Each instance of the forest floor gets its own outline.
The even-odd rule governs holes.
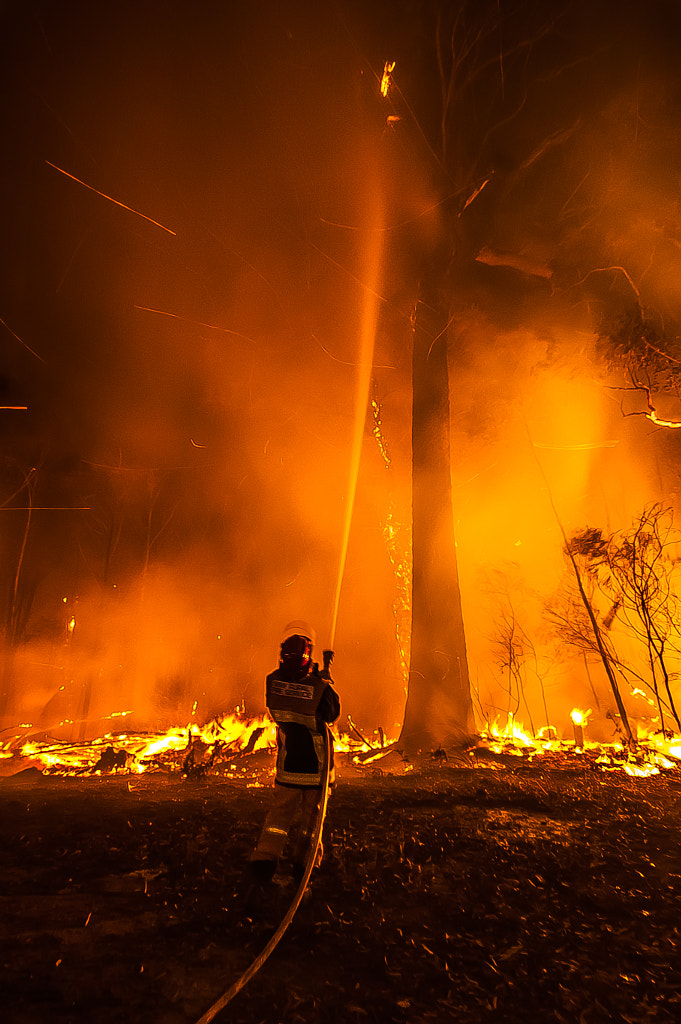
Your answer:
[[[253,978],[214,1019],[235,1024],[367,1024],[439,1022],[514,1024],[633,1022],[678,1023],[681,1019],[681,771],[677,768],[644,779],[598,769],[586,759],[573,758],[569,766],[488,764],[463,767],[459,760],[427,761],[410,771],[357,768],[342,756],[324,830],[325,858],[282,941]],[[34,767],[0,779],[0,999],[3,1024],[193,1024],[228,990],[265,946],[296,893],[285,862],[272,887],[272,902],[256,920],[246,912],[247,862],[269,804],[272,758],[266,753],[251,755],[239,778],[210,774],[189,778],[170,772],[73,778],[44,776]]]

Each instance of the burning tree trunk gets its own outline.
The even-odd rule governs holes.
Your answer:
[[[462,742],[474,729],[453,519],[450,460],[448,345],[448,274],[435,272],[422,278],[413,323],[412,514],[413,562],[411,654],[408,697],[400,741],[407,753],[452,742]]]
[[[540,241],[534,247],[534,225],[556,219],[556,249],[561,242],[562,209],[579,184],[566,179],[549,196],[545,181],[537,188],[539,169],[561,149],[574,143],[580,121],[597,90],[592,90],[587,104],[581,84],[600,49],[596,29],[607,39],[612,28],[597,18],[586,47],[582,41],[583,26],[592,24],[589,5],[562,4],[548,10],[545,5],[508,9],[493,0],[463,3],[408,6],[404,18],[413,18],[409,39],[420,38],[421,50],[408,58],[405,82],[412,76],[413,94],[403,106],[396,105],[396,119],[410,136],[441,200],[419,239],[428,251],[421,263],[414,331],[413,388],[413,611],[409,691],[401,741],[406,750],[462,740],[474,727],[454,539],[450,468],[447,342],[449,315],[454,308],[468,312],[477,305],[495,310],[501,305],[495,289],[500,267],[514,274],[518,294],[552,278]],[[396,83],[402,79],[399,53],[393,71]]]

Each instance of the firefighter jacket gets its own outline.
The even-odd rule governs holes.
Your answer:
[[[326,755],[326,725],[335,722],[340,715],[340,700],[330,680],[321,675],[317,664],[313,663],[309,672],[296,680],[285,679],[279,670],[268,675],[266,681],[266,705],[277,726],[277,746],[276,783],[287,786],[317,787],[321,785]],[[331,742],[329,783],[334,782],[333,747]]]

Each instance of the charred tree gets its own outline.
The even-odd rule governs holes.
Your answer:
[[[474,729],[453,524],[449,431],[450,369],[466,358],[460,327],[476,309],[502,329],[519,324],[531,306],[548,301],[557,277],[571,277],[572,240],[580,231],[565,219],[564,210],[585,172],[578,140],[582,122],[608,98],[623,70],[612,73],[615,62],[610,18],[579,0],[550,8],[537,2],[510,8],[493,0],[447,6],[435,0],[416,9],[408,3],[401,12],[410,23],[408,52],[396,45],[396,77],[402,91],[395,101],[397,119],[412,136],[412,146],[441,201],[415,245],[421,247],[414,321],[413,384],[413,608],[409,689],[401,742],[406,750],[460,742]],[[612,64],[594,89],[593,67],[602,68],[612,57]]]
[[[458,574],[452,502],[448,354],[448,273],[435,266],[421,281],[413,319],[412,512],[412,633],[408,696],[400,743],[407,753],[469,739],[474,725],[460,588]]]

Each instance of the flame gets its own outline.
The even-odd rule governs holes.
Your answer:
[[[588,719],[592,712],[592,708],[585,712],[577,708],[573,708],[570,714],[572,722],[577,726],[586,726]]]
[[[190,751],[196,746],[208,750],[222,753],[221,763],[229,763],[229,770],[235,769],[231,762],[247,748],[254,752],[274,747],[276,740],[276,728],[269,716],[250,719],[231,714],[202,725],[193,723],[186,727],[172,727],[162,734],[108,733],[94,740],[74,743],[51,740],[7,741],[0,750],[1,758],[16,756],[29,759],[45,768],[48,773],[65,775],[98,774],[109,770],[140,774],[147,771],[181,767]],[[124,717],[132,712],[112,712],[109,718]],[[116,756],[110,755],[108,761],[103,758],[107,750],[114,751]]]
[[[376,441],[386,469],[390,469],[391,465],[391,459],[387,442],[384,435],[382,427],[381,408],[380,402],[375,394],[371,396],[370,405],[373,422],[372,432]],[[373,386],[375,387],[375,381],[372,381]]]
[[[508,715],[504,726],[500,727],[498,717],[481,732],[482,737],[495,752],[500,752],[503,746],[509,745],[522,748],[533,748],[536,743],[535,739],[527,732],[522,724],[516,720],[513,715]]]
[[[395,61],[390,62],[386,61],[384,65],[383,73],[380,85],[380,93],[382,97],[386,98],[388,94],[391,84],[391,77],[396,65]]]
[[[193,771],[210,772],[224,777],[244,780],[248,786],[256,787],[268,784],[273,774],[277,727],[268,715],[248,719],[240,706],[234,712],[201,725],[193,723],[185,727],[173,727],[162,733],[108,733],[92,741],[69,742],[16,736],[0,745],[0,762],[18,760],[24,769],[28,760],[48,775],[87,776],[109,774],[141,775],[146,772],[177,772],[187,776]],[[637,747],[633,750],[618,742],[602,743],[560,738],[554,726],[544,726],[533,736],[511,713],[502,720],[497,718],[480,732],[477,749],[483,747],[496,754],[520,758],[526,763],[558,754],[558,767],[565,766],[566,760],[606,771],[622,771],[633,777],[645,778],[681,766],[681,736],[666,735],[639,727]],[[394,748],[397,740],[389,739],[381,727],[369,733],[360,732],[348,716],[355,736],[333,728],[335,752],[359,768],[372,766]],[[576,728],[586,723],[591,712],[574,709],[570,716]],[[468,750],[472,768],[495,768],[489,760],[475,760],[475,747]],[[125,710],[107,716],[112,719],[131,714]],[[25,730],[35,728],[28,722],[19,727]],[[414,767],[404,762],[404,772]],[[3,775],[12,774],[3,768]]]
[[[107,733],[92,741],[64,742],[56,740],[14,738],[0,746],[0,760],[28,759],[47,774],[69,776],[116,774],[138,775],[152,771],[183,771],[188,774],[192,768],[209,768],[228,777],[249,777],[249,785],[261,785],[256,773],[263,770],[262,761],[256,758],[249,766],[248,759],[262,752],[272,754],[276,747],[276,727],[269,715],[247,719],[240,705],[234,712],[201,725],[194,722],[185,727],[175,726],[162,733]],[[381,728],[374,730],[371,742],[360,740],[334,729],[334,746],[337,753],[351,756],[375,750],[379,753],[390,742]],[[112,712],[107,718],[112,719],[130,715],[129,711]],[[269,757],[264,766],[264,772],[269,775],[274,767]],[[33,725],[26,723],[21,728],[32,729]]]
[[[411,532],[407,525],[396,521],[392,507],[390,506],[383,529],[383,535],[386,548],[394,573],[396,585],[396,595],[393,602],[393,612],[400,665],[406,693],[409,674],[409,655],[411,640],[411,605],[412,569]]]
[[[681,762],[681,736],[665,736],[639,725],[638,747],[633,751],[618,742],[609,743],[584,741],[577,745],[572,737],[558,738],[556,729],[552,726],[542,727],[534,737],[510,714],[502,727],[497,719],[481,731],[481,738],[486,746],[494,752],[522,756],[532,760],[545,754],[554,753],[577,759],[586,757],[602,771],[623,771],[632,776],[645,778],[659,773],[663,770],[678,769]],[[585,711],[575,708],[570,715],[574,726],[581,729],[587,722],[592,710]]]

